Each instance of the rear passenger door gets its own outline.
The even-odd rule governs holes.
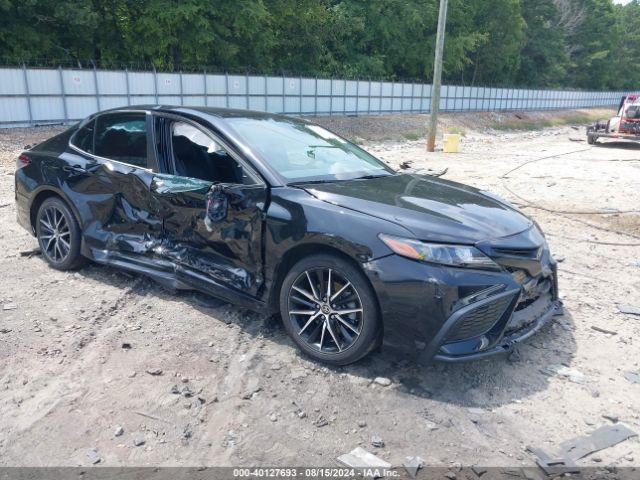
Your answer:
[[[78,131],[71,141],[72,147],[86,159],[77,169],[72,165],[70,174],[80,180],[75,182],[76,196],[80,201],[80,208],[86,210],[87,224],[83,225],[85,242],[97,259],[110,255],[114,252],[147,254],[153,239],[159,239],[162,231],[162,221],[150,214],[150,187],[156,165],[150,144],[150,115],[143,111],[121,111],[101,114]]]

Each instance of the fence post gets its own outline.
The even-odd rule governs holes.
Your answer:
[[[455,112],[464,110],[464,85],[456,85],[455,94],[454,92],[453,111]],[[458,99],[460,99],[460,109],[456,108],[456,103],[458,103]],[[462,93],[459,97],[458,95],[458,91],[459,93],[460,89],[462,89]]]
[[[346,114],[346,98],[347,82],[346,77],[343,82],[343,116],[347,115]]]
[[[381,81],[379,81],[379,104],[378,113],[381,114],[382,112],[382,92],[383,82]]]
[[[285,76],[284,72],[282,72],[282,112],[280,113],[285,113],[286,115],[286,94],[285,87],[286,89],[285,82],[286,84]]]
[[[158,88],[157,77],[157,72],[154,64],[153,69],[154,91],[155,103],[158,104],[159,104]]]
[[[268,109],[268,81],[266,73],[263,77],[264,81],[264,111],[267,111]]]
[[[127,101],[128,105],[131,105],[130,91],[129,78],[129,74],[128,69],[125,69],[126,90]]]
[[[553,104],[552,91],[546,91],[545,94],[545,110],[549,110],[553,108]]]
[[[229,108],[229,91],[228,76],[228,72],[225,72],[225,104],[226,108]]]
[[[545,90],[544,92],[543,90],[544,106],[544,110],[546,110],[550,109],[551,105],[551,94],[549,91]]]
[[[93,71],[94,85],[94,89],[96,100],[97,111],[101,111],[101,104],[99,90],[99,86],[96,67],[94,63],[93,65]]]
[[[206,68],[204,68],[203,71],[203,90],[205,103],[205,107],[208,106],[208,100],[207,81],[207,75]]]
[[[299,114],[302,115],[302,105],[303,101],[302,88],[302,78],[300,75],[299,80]]]
[[[391,96],[390,111],[393,112],[394,110],[395,91],[395,81],[392,81],[391,84]]]
[[[537,90],[531,90],[528,96],[528,101],[529,109],[532,110],[536,110],[537,108],[536,109],[537,101],[536,103],[537,95]]]
[[[411,104],[411,112],[419,112],[419,108],[416,110],[414,107],[414,103],[417,97],[416,94],[416,83],[414,82],[412,82],[411,95],[411,101],[410,106]]]
[[[64,124],[68,123],[68,113],[67,108],[66,95],[64,85],[63,75],[61,66],[60,65],[58,69],[59,75],[60,85],[62,98],[64,117]]]
[[[553,91],[551,90],[545,90],[545,110],[551,110],[553,107],[553,100],[554,102],[553,95],[552,96]]]
[[[180,94],[180,99],[181,105],[184,105],[183,88],[183,77],[182,70],[180,70],[179,75]]]
[[[332,116],[333,106],[333,76],[331,76],[330,81],[330,93],[329,100],[330,98],[329,112],[329,116]]]
[[[367,115],[371,114],[370,113],[371,94],[371,87],[372,83],[370,78],[368,79],[368,83],[367,108]]]
[[[317,108],[318,100],[318,79],[316,75],[315,79],[314,94],[314,115],[317,116],[318,116],[318,106]]]
[[[250,108],[250,102],[249,83],[249,76],[247,71],[245,74],[245,83],[246,103],[246,107],[248,111]]]
[[[358,116],[358,112],[359,108],[358,109],[359,103],[359,86],[360,80],[358,79],[356,79],[356,94],[355,113],[356,117]]]
[[[470,89],[470,101],[469,106],[470,110],[475,111],[479,110],[478,106],[479,98],[479,88],[477,87],[471,86]],[[472,110],[471,105],[471,99],[473,99],[474,103],[474,107]]]
[[[33,120],[31,104],[31,98],[27,72],[25,63],[23,63],[22,67],[24,84],[25,94],[27,102],[27,106],[29,121],[29,126],[33,126]]]
[[[482,96],[481,111],[485,111],[488,110],[486,106],[487,101],[486,98],[486,84],[483,84],[482,89]]]

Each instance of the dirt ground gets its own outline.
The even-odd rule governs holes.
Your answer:
[[[337,466],[336,457],[360,446],[398,466],[407,456],[420,455],[427,464],[455,468],[459,465],[511,466],[534,465],[534,457],[524,449],[530,444],[552,452],[559,443],[611,423],[610,415],[640,433],[640,385],[625,379],[624,372],[640,372],[640,316],[618,313],[617,303],[640,305],[640,145],[613,143],[592,147],[586,144],[584,130],[565,126],[527,132],[490,130],[469,115],[460,117],[466,132],[460,154],[426,153],[423,141],[365,142],[364,147],[393,166],[409,160],[411,167],[447,171],[445,178],[487,189],[519,205],[541,225],[560,264],[559,282],[567,313],[520,346],[517,355],[463,364],[418,365],[387,351],[377,352],[354,366],[329,369],[300,355],[279,325],[261,316],[190,293],[174,294],[149,280],[93,264],[70,274],[49,269],[40,256],[21,255],[37,247],[37,242],[15,222],[13,174],[15,160],[24,145],[47,137],[60,128],[0,130],[0,304],[0,466],[71,466],[92,464],[98,457],[104,466],[288,465],[293,466]],[[578,461],[582,465],[640,466],[640,441],[636,437]],[[382,449],[370,445],[374,434],[385,440]],[[392,379],[388,387],[374,382],[376,376]],[[423,124],[427,117],[414,116],[415,125]],[[160,368],[159,376],[146,373]]]

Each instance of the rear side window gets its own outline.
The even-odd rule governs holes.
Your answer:
[[[82,150],[89,153],[93,154],[94,152],[93,142],[94,140],[95,120],[93,120],[77,131],[75,135],[72,140],[73,145]]]
[[[96,121],[95,144],[95,155],[111,159],[128,164],[144,168],[148,167],[147,154],[147,138],[146,115],[142,113],[117,113],[101,115]]]

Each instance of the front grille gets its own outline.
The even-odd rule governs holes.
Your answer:
[[[494,247],[493,249],[495,253],[506,256],[517,257],[521,257],[529,259],[537,259],[540,255],[543,247],[525,248],[508,248]]]
[[[476,337],[485,333],[491,329],[500,319],[509,305],[513,297],[511,296],[504,296],[493,301],[478,307],[465,314],[456,324],[449,333],[446,338],[446,342],[453,342]]]

